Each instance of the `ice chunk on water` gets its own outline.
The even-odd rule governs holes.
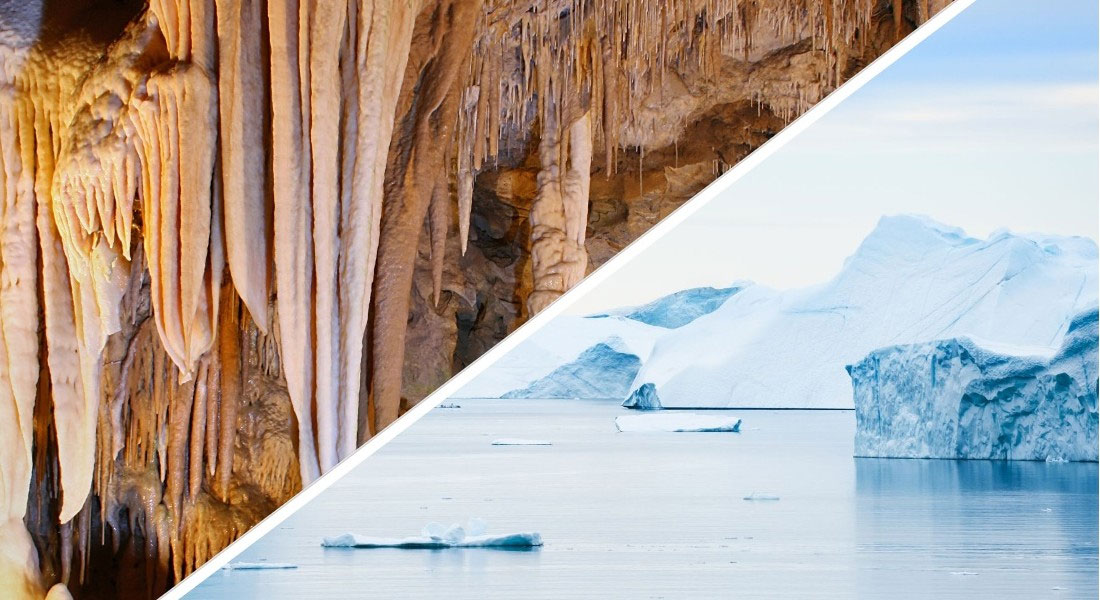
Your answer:
[[[669,412],[665,411],[657,414],[628,415],[617,417],[615,421],[616,428],[621,432],[740,432],[741,419],[718,413],[707,414],[695,413]]]
[[[394,538],[378,538],[349,533],[323,539],[321,546],[333,548],[365,548],[433,549],[452,548],[534,548],[542,545],[541,535],[537,532],[523,532],[498,535],[485,535],[486,523],[479,519],[471,519],[466,527],[456,523],[448,527],[436,522],[426,524],[420,537]]]
[[[499,446],[549,446],[553,444],[550,441],[544,440],[539,440],[515,438],[501,438],[492,441],[490,445]]]
[[[624,407],[642,410],[659,410],[663,408],[657,395],[655,386],[651,383],[645,383],[631,393],[628,397],[622,404]]]

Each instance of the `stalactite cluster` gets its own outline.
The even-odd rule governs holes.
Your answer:
[[[127,561],[143,565],[130,593],[153,595],[183,576],[401,414],[410,339],[420,339],[418,314],[446,315],[458,339],[482,326],[488,332],[466,352],[452,336],[447,355],[475,354],[578,282],[590,267],[589,230],[610,218],[603,199],[630,194],[641,201],[712,178],[759,142],[754,132],[732,158],[712,149],[686,149],[693,162],[682,168],[680,143],[707,114],[746,115],[745,105],[783,121],[798,115],[875,54],[946,4],[941,0],[300,0],[79,0],[70,3],[0,0],[0,447],[0,586],[21,598],[62,597],[94,585],[94,566],[117,573]],[[508,196],[527,223],[516,236],[524,273],[501,275],[506,259],[492,253],[484,212]],[[466,324],[446,299],[450,290],[472,305],[487,293],[514,297],[518,308],[506,322],[476,315]],[[426,260],[430,302],[417,295],[422,260]],[[460,286],[454,273],[471,269]]]

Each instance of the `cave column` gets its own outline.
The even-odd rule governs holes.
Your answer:
[[[588,257],[584,244],[588,208],[592,152],[592,124],[590,111],[586,110],[565,127],[560,126],[557,106],[547,106],[539,147],[540,170],[537,176],[537,193],[530,212],[533,289],[527,300],[528,315],[538,313],[585,277]]]

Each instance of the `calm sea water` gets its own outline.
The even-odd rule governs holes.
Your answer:
[[[741,411],[742,433],[616,433],[613,418],[627,411],[610,402],[550,400],[461,400],[459,409],[437,409],[240,556],[240,561],[290,562],[300,568],[283,571],[222,571],[204,582],[188,598],[247,599],[376,597],[381,598],[852,598],[1097,598],[1098,465],[1031,462],[853,459],[854,412],[846,411]],[[490,532],[541,531],[545,544],[541,549],[357,550],[321,548],[321,537],[347,532],[383,537],[416,536],[427,521],[464,522],[472,516],[487,520]],[[504,437],[551,440],[553,446],[490,446],[491,440]],[[779,495],[779,501],[744,501],[751,493]]]

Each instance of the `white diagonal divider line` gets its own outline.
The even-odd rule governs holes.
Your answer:
[[[556,317],[564,312],[581,297],[596,287],[701,208],[713,200],[738,180],[971,5],[975,0],[954,1],[787,126],[757,149],[615,255],[545,309],[505,338],[349,456],[296,495],[162,596],[165,600],[174,600],[182,597],[347,474],[438,405],[490,367],[498,360]]]

